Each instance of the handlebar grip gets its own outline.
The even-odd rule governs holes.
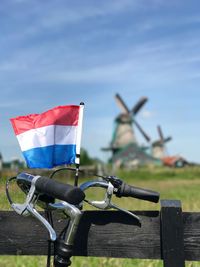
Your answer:
[[[129,184],[123,183],[122,184],[120,188],[116,194],[117,197],[133,197],[139,199],[148,201],[157,203],[159,200],[160,194],[157,192],[150,190],[140,188],[128,185]]]
[[[85,196],[84,192],[79,188],[71,185],[58,182],[52,179],[50,179],[46,177],[40,177],[36,180],[35,185],[36,188],[39,193],[43,193],[50,196],[67,202],[74,205],[78,204],[82,201],[84,200]]]

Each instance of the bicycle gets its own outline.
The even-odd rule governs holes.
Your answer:
[[[51,178],[25,173],[21,173],[14,177],[8,179],[6,185],[6,192],[8,200],[11,206],[19,215],[26,216],[31,215],[38,219],[44,226],[48,230],[50,239],[54,244],[54,267],[64,267],[72,265],[70,259],[73,254],[73,249],[74,241],[79,223],[82,215],[82,210],[84,201],[96,208],[105,210],[110,209],[116,209],[126,213],[134,218],[140,226],[141,224],[141,220],[137,215],[112,203],[112,196],[121,197],[131,197],[156,203],[159,201],[159,193],[154,191],[135,187],[127,184],[120,178],[113,176],[99,176],[100,179],[92,180],[82,183],[79,187],[68,184],[61,183]],[[53,222],[51,211],[54,210],[62,210],[68,219],[65,227],[58,236],[55,230],[54,231],[52,220]],[[26,195],[26,199],[23,204],[15,203],[11,199],[9,191],[9,185],[12,180],[16,180],[18,186]],[[92,187],[97,188],[103,188],[106,190],[104,200],[90,200],[86,199],[86,194],[87,189]],[[45,210],[47,215],[47,220],[36,210],[36,203]],[[51,252],[49,247],[47,261],[47,266],[50,266],[50,258]],[[55,198],[60,201],[56,203]]]

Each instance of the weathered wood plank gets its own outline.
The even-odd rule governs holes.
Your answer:
[[[185,259],[188,260],[196,260],[200,261],[200,213],[194,212],[183,212],[183,216],[184,234],[184,241]]]
[[[128,258],[161,259],[160,220],[160,213],[156,211],[145,211],[135,212],[142,218],[142,227],[139,227],[132,218],[125,214],[117,211],[86,211],[83,215],[77,235],[74,254],[82,256],[100,256]],[[47,255],[47,244],[48,234],[44,227],[35,219],[31,217],[24,218],[11,211],[0,211],[0,255]],[[184,247],[185,253],[185,260],[200,260],[200,213],[183,212]],[[57,217],[54,223],[59,232],[65,225],[65,220]]]
[[[84,213],[83,219],[81,222],[75,245],[75,255],[94,256],[98,256],[132,258],[143,258],[156,259],[161,257],[160,250],[160,236],[159,213],[155,211],[137,212],[137,215],[141,216],[142,223],[142,227],[138,226],[133,218],[121,212],[115,211],[89,211]]]
[[[181,202],[178,200],[161,200],[161,238],[162,256],[164,263],[164,267],[185,267],[184,247],[183,234],[183,226],[182,211]]]
[[[115,211],[86,211],[83,215],[77,235],[75,246],[74,255],[93,256],[97,256],[139,258],[160,258],[160,239],[159,216],[159,211],[152,212],[148,211],[144,212],[136,212],[142,218],[142,227],[138,226],[133,218],[121,212]],[[24,218],[18,215],[14,212],[6,212],[0,211],[0,254],[13,255],[17,254],[26,255],[45,255],[47,252],[47,242],[48,236],[47,232],[36,219],[29,217]],[[57,217],[54,223],[56,228],[59,232],[65,225],[66,221]]]

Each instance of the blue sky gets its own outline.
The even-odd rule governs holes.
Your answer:
[[[200,99],[200,1],[175,0],[171,1],[159,0],[145,0],[81,1],[51,0],[47,1],[29,0],[2,0],[0,6],[0,85],[1,89],[0,108],[0,149],[5,160],[9,160],[14,157],[21,157],[21,153],[8,118],[31,113],[39,113],[58,105],[85,103],[85,114],[82,145],[89,151],[91,156],[97,156],[103,159],[108,157],[99,149],[109,143],[112,135],[114,118],[118,115],[119,111],[114,99],[115,92],[119,93],[130,108],[142,96],[147,96],[149,100],[142,110],[137,114],[137,119],[153,140],[157,138],[156,125],[161,125],[165,135],[170,135],[174,138],[167,146],[169,154],[180,154],[190,160],[199,162],[200,109],[199,105]],[[136,132],[139,142],[144,143],[143,138]]]

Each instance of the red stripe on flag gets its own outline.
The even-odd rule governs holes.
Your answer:
[[[78,126],[79,112],[80,107],[75,105],[71,105],[69,106],[59,106],[40,114],[32,114],[25,116],[21,116],[14,118],[10,119],[16,135],[20,134],[29,130],[46,126],[53,125],[75,126]]]

